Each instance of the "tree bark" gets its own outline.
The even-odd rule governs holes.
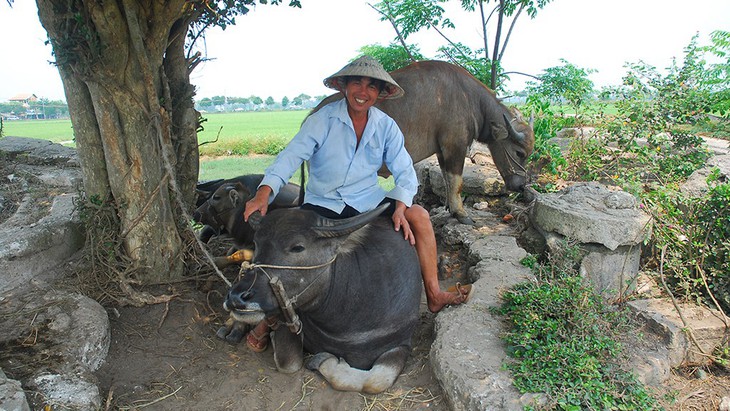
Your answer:
[[[83,0],[37,0],[40,21],[48,33],[66,94],[84,179],[86,200],[97,199],[113,205],[119,220],[118,235],[137,279],[146,284],[165,282],[183,276],[187,223],[181,210],[191,208],[198,171],[197,128],[199,115],[194,111],[193,92],[184,55],[186,27],[184,0],[143,2],[132,0],[107,1]]]

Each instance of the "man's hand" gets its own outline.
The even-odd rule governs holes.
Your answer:
[[[244,217],[244,221],[248,222],[250,215],[257,211],[261,212],[261,216],[265,216],[267,211],[269,202],[269,198],[272,192],[272,188],[263,184],[257,191],[255,196],[245,204]]]
[[[411,245],[415,245],[415,237],[405,216],[405,211],[407,208],[405,203],[396,200],[396,205],[395,210],[392,216],[392,220],[394,224],[395,231],[403,231],[404,236],[405,240],[409,241]]]

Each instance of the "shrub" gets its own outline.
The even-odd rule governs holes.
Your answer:
[[[514,360],[506,365],[513,374],[515,387],[522,392],[545,393],[548,397],[547,408],[566,410],[599,409],[658,409],[656,401],[644,387],[619,362],[622,347],[616,340],[619,333],[629,330],[625,314],[604,304],[577,272],[576,263],[580,259],[581,249],[565,242],[560,251],[552,255],[544,265],[533,258],[527,260],[537,278],[536,282],[521,283],[504,293],[499,313],[506,316],[511,330],[503,336],[508,345],[508,352]]]

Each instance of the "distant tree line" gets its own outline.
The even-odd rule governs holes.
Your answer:
[[[269,96],[264,99],[258,96],[252,95],[248,97],[214,96],[209,98],[207,97],[197,101],[196,106],[197,110],[212,111],[247,111],[264,110],[287,109],[308,109],[316,106],[326,95],[317,96],[313,97],[303,93],[291,99],[285,95],[280,101],[275,101],[273,97]]]
[[[46,119],[69,118],[69,110],[66,102],[59,100],[51,100],[42,98],[36,101],[26,103],[13,101],[14,102],[0,102],[0,113],[5,117],[10,117],[14,116],[23,119]]]

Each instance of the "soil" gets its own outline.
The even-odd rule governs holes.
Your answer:
[[[434,314],[427,311],[423,298],[421,321],[413,340],[413,351],[401,376],[385,394],[367,395],[333,390],[320,375],[305,368],[293,374],[283,374],[276,371],[271,347],[261,353],[255,353],[247,347],[245,341],[234,345],[217,338],[215,333],[228,317],[222,307],[226,286],[218,277],[214,276],[157,290],[157,294],[179,294],[170,303],[140,307],[117,307],[109,309],[112,331],[111,348],[106,362],[97,373],[102,393],[106,396],[106,409],[201,410],[249,409],[254,410],[449,410],[440,387],[431,370],[428,357],[433,335]],[[229,280],[234,280],[239,270],[230,268],[223,272]]]

